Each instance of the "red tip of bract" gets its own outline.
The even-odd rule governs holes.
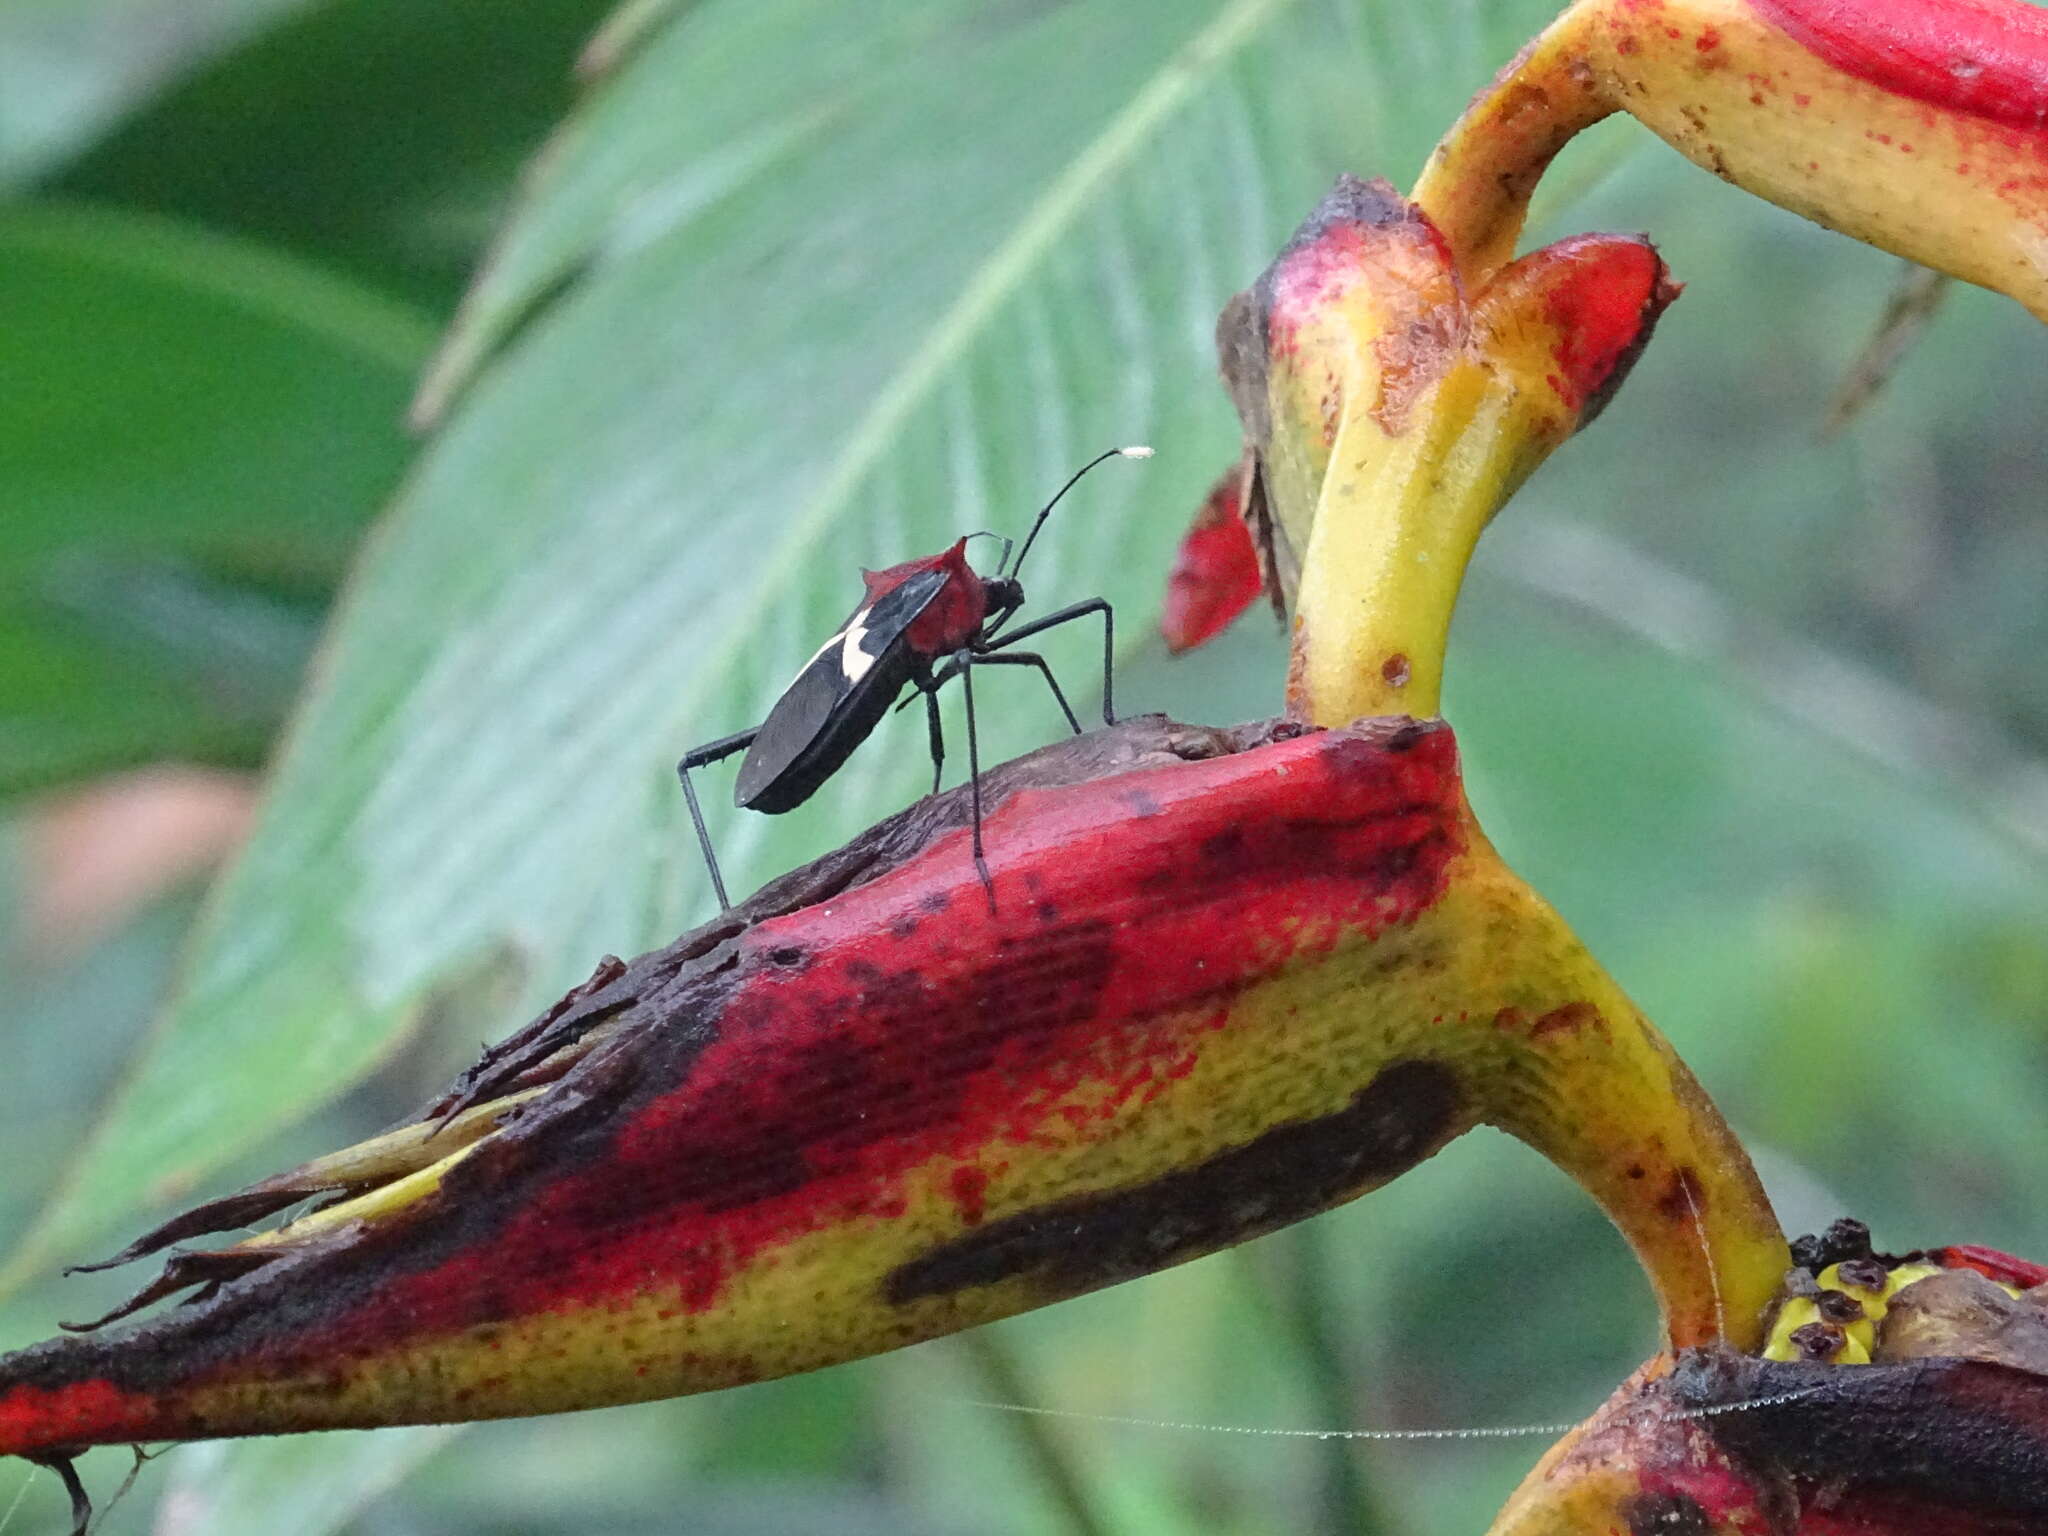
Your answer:
[[[2016,0],[1751,0],[1756,13],[1828,64],[1893,94],[2040,135],[2048,125],[2048,10]]]
[[[1263,583],[1257,551],[1242,514],[1243,470],[1235,467],[1216,483],[1196,514],[1179,548],[1170,574],[1160,628],[1170,653],[1179,654],[1208,642],[1234,622],[1259,595]]]
[[[2025,1260],[1992,1248],[1978,1245],[1952,1245],[1933,1252],[1930,1257],[1943,1267],[1972,1269],[1995,1281],[2025,1289],[2048,1284],[2048,1266]]]
[[[1372,336],[1372,367],[1380,392],[1371,414],[1389,434],[1400,431],[1411,403],[1450,365],[1464,341],[1465,307],[1460,303],[1454,261],[1443,236],[1426,214],[1383,180],[1364,181],[1345,174],[1304,223],[1253,289],[1270,359],[1294,359],[1290,366],[1308,370],[1311,381],[1332,362],[1302,354],[1302,336],[1348,312],[1353,333]],[[1320,387],[1326,442],[1335,436],[1343,384],[1335,371]]]
[[[1546,267],[1543,318],[1556,329],[1554,382],[1565,405],[1578,413],[1581,428],[1597,416],[1621,385],[1651,335],[1658,317],[1680,292],[1654,247],[1643,238],[1591,233],[1562,240],[1523,259]]]
[[[30,1380],[0,1385],[0,1455],[23,1455],[87,1444],[109,1443],[151,1437],[155,1401],[149,1394],[124,1391],[105,1379],[91,1378],[66,1382],[54,1379],[46,1386]],[[15,1358],[33,1363],[38,1353],[33,1350]],[[46,1348],[42,1353],[57,1354],[59,1350]]]

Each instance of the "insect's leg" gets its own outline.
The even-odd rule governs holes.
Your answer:
[[[86,1536],[91,1524],[93,1512],[92,1504],[75,1469],[74,1459],[70,1456],[58,1455],[31,1455],[24,1458],[56,1473],[70,1501],[73,1524],[71,1536]]]
[[[941,717],[936,694],[938,684],[935,680],[931,686],[922,690],[927,710],[930,748],[934,768],[933,795],[938,794],[941,786],[944,756],[944,748]]]
[[[687,752],[677,765],[679,773],[716,762],[750,746],[758,735],[759,726],[702,745]]]
[[[691,818],[721,911],[730,911],[731,905],[703,815],[688,773],[689,764],[687,758],[677,767]]]
[[[977,659],[972,652],[963,649],[952,658],[961,678],[969,757],[972,822],[971,846],[974,862],[984,888],[992,916],[996,909],[992,878],[985,859],[982,835],[982,812],[979,776],[978,743],[971,677],[971,669]]]
[[[1082,734],[1082,727],[1044,657],[1037,653],[1027,652],[1001,652],[977,657],[977,665],[1023,665],[1035,667],[1041,672],[1074,733]]]
[[[989,651],[1002,650],[1020,641],[1091,613],[1101,613],[1104,627],[1104,664],[1103,712],[1106,725],[1117,724],[1113,701],[1113,672],[1114,626],[1112,609],[1105,599],[1093,598],[1063,608],[1011,631],[990,645]],[[980,660],[993,659],[985,653]]]
[[[958,675],[959,668],[953,662],[949,661],[928,678],[918,680],[917,686],[920,691],[926,693],[933,692]],[[913,695],[902,699],[895,706],[896,712],[911,706],[917,696]]]
[[[689,773],[693,767],[701,767],[720,760],[750,745],[758,734],[755,728],[705,744],[686,753],[678,763],[677,770],[693,824],[721,911],[730,911],[731,904]]]

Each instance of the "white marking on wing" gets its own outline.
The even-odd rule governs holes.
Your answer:
[[[862,644],[868,632],[865,622],[869,611],[864,609],[842,633],[843,646],[840,659],[841,672],[849,686],[857,685],[874,664],[876,656],[868,652]]]
[[[867,615],[867,610],[862,610],[845,628],[827,638],[796,672],[798,676],[834,647],[841,644],[857,627],[861,626]]]
[[[866,622],[872,606],[859,610],[842,630],[828,637],[796,671],[792,677],[799,677],[815,663],[836,647],[857,643],[866,633]],[[874,658],[861,651],[861,659],[856,668],[849,669],[842,653],[841,668],[850,681],[857,681],[871,666]]]

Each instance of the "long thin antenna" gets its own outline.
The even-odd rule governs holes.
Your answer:
[[[1000,565],[996,574],[1000,577],[1006,574],[1014,578],[1038,533],[1053,508],[1076,483],[1091,470],[1111,457],[1143,459],[1153,456],[1153,448],[1141,445],[1129,445],[1108,450],[1088,462],[1072,476],[1040,511],[1013,563],[1007,571]]]

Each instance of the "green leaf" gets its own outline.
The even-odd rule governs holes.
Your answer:
[[[156,1523],[160,1532],[205,1532],[209,1536],[325,1536],[349,1526],[364,1509],[432,1458],[460,1431],[458,1427],[430,1426],[363,1432],[304,1435],[180,1446],[171,1452]]]
[[[10,0],[0,8],[0,185],[18,185],[86,141],[135,104],[271,18],[308,4],[311,0],[184,0],[172,11],[159,0]]]
[[[439,309],[452,302],[510,198],[517,167],[576,97],[570,68],[580,45],[604,17],[608,0],[525,0],[510,14],[500,0],[327,0],[266,31],[164,94],[60,171],[48,185],[64,195],[119,202],[179,216],[318,258]]]
[[[681,749],[753,722],[858,593],[856,570],[936,549],[969,528],[1015,529],[1076,464],[1112,442],[1156,441],[1159,462],[1108,465],[1066,505],[1034,555],[1029,587],[1040,609],[1103,591],[1141,631],[1185,513],[1238,440],[1209,352],[1212,319],[1343,164],[1412,165],[1441,121],[1550,8],[1539,0],[1463,8],[1449,23],[1389,7],[1260,0],[1093,0],[1044,10],[933,0],[863,10],[820,0],[707,0],[658,28],[553,146],[448,355],[482,360],[520,317],[529,329],[484,368],[416,470],[353,585],[252,846],[216,894],[184,996],[14,1272],[125,1214],[146,1191],[179,1186],[363,1075],[405,1035],[424,991],[459,964],[508,949],[524,970],[528,1000],[556,993],[606,950],[629,952],[708,914],[710,900],[672,774]],[[736,889],[825,849],[928,784],[922,720],[900,717],[812,804],[779,820],[715,818]],[[984,687],[985,750],[1002,755],[1045,739],[1057,718],[1025,678]],[[1088,676],[1090,639],[1079,633],[1047,647],[1076,682]]]
[[[323,606],[375,506],[390,490],[407,449],[397,414],[427,336],[417,317],[352,285],[257,248],[163,221],[114,210],[27,204],[0,213],[0,391],[11,403],[0,424],[0,796],[110,766],[169,756],[246,763],[258,757],[292,697]]]

